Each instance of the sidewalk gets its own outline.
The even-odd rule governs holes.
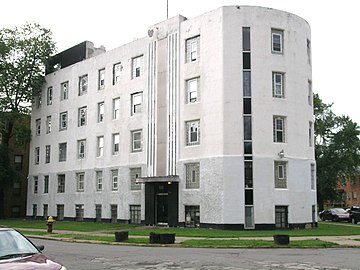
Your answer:
[[[354,239],[360,239],[360,235],[352,235],[350,236],[304,236],[300,237],[290,236],[290,240],[318,240],[330,242],[337,244],[344,247],[348,246],[349,247],[360,247],[360,241]],[[201,240],[209,239],[214,240],[264,240],[273,241],[273,237],[250,237],[228,238],[215,238],[193,237],[188,237],[176,236],[176,244],[180,244],[182,242],[186,240],[196,239]],[[53,230],[54,233],[63,234],[87,235],[100,236],[110,236],[111,234],[100,233],[84,232],[75,231],[57,230]],[[27,235],[28,237],[45,239],[60,240],[64,239],[42,235]],[[17,228],[20,230],[26,235],[26,230],[33,231],[45,231],[42,229],[31,229]],[[128,238],[146,238],[146,236],[134,236],[132,235]],[[86,240],[86,242],[92,242],[96,243],[97,241]],[[72,240],[70,241],[79,241],[83,242],[83,240]]]

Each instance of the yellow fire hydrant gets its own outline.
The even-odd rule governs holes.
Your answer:
[[[52,233],[53,225],[54,220],[52,216],[49,216],[47,220],[47,231],[48,233]]]

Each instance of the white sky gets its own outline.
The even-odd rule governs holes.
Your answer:
[[[340,1],[332,0],[233,0],[169,0],[169,17],[180,14],[188,18],[192,18],[224,5],[251,5],[268,7],[282,10],[296,14],[309,22],[312,30],[313,86],[314,92],[319,93],[321,98],[327,103],[334,102],[334,113],[347,115],[360,125],[360,89],[356,79],[360,74],[360,69],[356,68],[360,62],[360,40],[359,36],[360,16],[357,8],[360,7],[360,2],[353,0]],[[59,1],[43,0],[2,0],[0,6],[0,28],[17,26],[21,26],[27,22],[35,22],[44,27],[51,29],[59,52],[86,40],[93,41],[96,47],[103,45],[109,50],[130,42],[137,38],[146,37],[148,27],[166,19],[166,0],[104,0],[100,1],[78,0],[63,0]]]

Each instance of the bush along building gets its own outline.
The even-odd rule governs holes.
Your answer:
[[[35,134],[31,147],[27,216],[51,215],[58,219],[89,220],[157,225],[206,227],[230,229],[267,229],[316,226],[316,186],[314,157],[310,27],[306,21],[293,14],[268,8],[245,6],[227,6],[192,19],[177,16],[149,27],[147,36],[107,52],[102,48],[95,48],[91,42],[84,42],[53,57],[41,95],[34,102],[31,124]]]

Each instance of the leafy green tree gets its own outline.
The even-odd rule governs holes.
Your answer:
[[[315,135],[315,154],[317,165],[317,190],[318,204],[321,211],[324,207],[324,201],[335,201],[340,200],[341,195],[338,190],[339,181],[343,183],[349,179],[355,178],[359,172],[360,160],[360,127],[347,116],[338,116],[334,114],[331,108],[333,104],[325,104],[320,98],[318,94],[314,94]]]
[[[16,136],[16,142],[22,145],[26,145],[30,141],[31,135],[29,126],[25,125],[24,116],[29,115],[33,98],[39,94],[42,86],[45,81],[45,66],[48,59],[55,51],[55,44],[52,39],[52,34],[50,30],[43,28],[37,24],[26,24],[23,26],[10,29],[5,28],[0,30],[0,132],[1,136],[0,151],[0,219],[3,215],[4,203],[4,190],[11,182],[13,178],[13,174],[9,159],[9,154],[11,150],[10,140]]]

